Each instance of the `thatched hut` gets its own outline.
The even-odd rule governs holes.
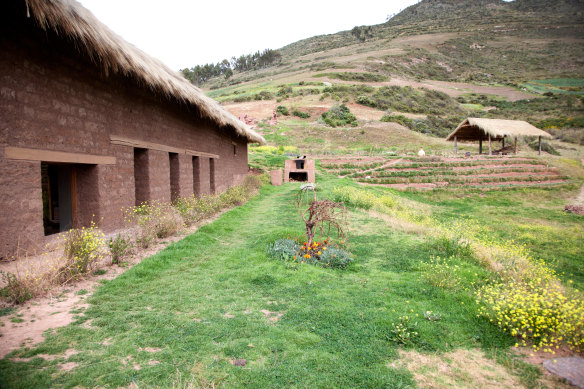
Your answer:
[[[539,141],[539,154],[541,154],[541,137],[552,138],[550,134],[524,121],[516,120],[493,119],[479,118],[466,118],[445,140],[454,142],[455,153],[457,150],[457,141],[479,141],[479,154],[482,154],[482,143],[484,140],[489,142],[489,155],[493,154],[492,145],[492,141],[499,141],[503,144],[501,150],[508,151],[511,147],[505,148],[505,138],[514,139],[514,145],[512,149],[515,154],[517,153],[517,138],[528,137],[538,137]]]
[[[46,236],[72,228],[88,226],[93,219],[105,231],[123,227],[122,209],[147,201],[170,201],[180,197],[220,192],[241,182],[247,174],[247,143],[264,142],[263,138],[233,116],[176,72],[124,40],[99,21],[75,0],[11,0],[0,3],[0,145],[0,259],[12,254],[16,248],[43,247]]]

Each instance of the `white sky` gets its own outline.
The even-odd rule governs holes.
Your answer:
[[[383,23],[387,16],[418,2],[420,0],[360,0],[353,2],[338,0],[304,0],[286,1],[250,0],[246,1],[224,0],[78,0],[102,22],[126,40],[151,55],[161,60],[174,70],[207,63],[216,63],[223,59],[250,53],[268,48],[277,49],[299,40],[317,35],[328,34],[351,29],[357,25],[370,25]]]

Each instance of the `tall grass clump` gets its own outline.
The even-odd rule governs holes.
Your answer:
[[[24,303],[35,296],[39,285],[38,280],[32,277],[28,272],[23,278],[13,273],[9,272],[0,271],[0,278],[5,286],[0,289],[0,295],[10,304],[14,304],[16,305]]]
[[[241,205],[252,197],[262,185],[262,181],[259,176],[247,175],[241,185],[235,186],[220,194],[216,195],[205,195],[185,197],[177,199],[174,204],[175,209],[180,215],[187,226],[192,225],[211,216],[228,207]]]
[[[357,188],[349,187],[335,187],[333,190],[333,199],[338,202],[342,202],[347,205],[350,205],[367,210],[371,209],[386,208],[393,208],[397,206],[397,201],[393,196],[387,195],[383,195],[379,196],[369,191],[361,190]]]
[[[126,222],[132,225],[139,225],[139,230],[136,242],[141,248],[147,248],[154,242],[156,238],[165,238],[174,234],[184,226],[180,213],[169,203],[157,201],[151,201],[125,210],[126,218]]]
[[[130,237],[123,236],[122,234],[117,234],[115,238],[110,238],[107,244],[110,250],[112,264],[118,264],[127,256],[132,254],[132,250],[133,244]]]
[[[80,278],[94,268],[103,257],[105,253],[105,236],[92,222],[89,228],[72,229],[63,234],[64,263],[57,269],[57,279],[62,283],[66,283]]]

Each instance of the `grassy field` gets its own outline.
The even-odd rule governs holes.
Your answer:
[[[89,304],[73,324],[46,334],[46,341],[36,348],[16,351],[0,362],[0,387],[19,388],[94,386],[119,387],[134,384],[140,387],[412,387],[420,377],[438,374],[440,380],[464,387],[477,382],[496,382],[502,387],[545,385],[540,371],[508,350],[516,341],[478,314],[473,292],[491,278],[490,272],[479,265],[467,251],[453,249],[442,240],[412,227],[411,218],[398,228],[384,216],[358,208],[350,208],[349,247],[356,259],[345,271],[277,260],[267,255],[267,245],[282,237],[301,237],[303,226],[292,200],[298,185],[290,184],[279,187],[263,187],[259,196],[143,262],[112,281],[108,281],[86,300]],[[553,192],[537,191],[511,192],[503,196],[478,193],[453,197],[442,192],[397,194],[377,187],[370,193],[391,195],[421,217],[429,216],[441,223],[463,216],[479,219],[495,239],[516,238],[516,228],[535,253],[554,253],[560,265],[573,271],[578,287],[582,288],[581,257],[582,222],[575,216],[565,216],[558,207],[561,201]],[[433,257],[449,255],[459,277],[454,285],[437,286],[428,270]],[[330,197],[338,186],[358,188],[356,184],[319,173],[319,196]],[[482,367],[458,369],[453,354],[480,359]],[[508,228],[496,228],[502,218],[514,219]],[[72,371],[63,371],[59,364],[74,362]],[[63,355],[68,348],[79,352],[65,360]],[[37,357],[40,353],[58,356],[50,361]],[[423,362],[415,366],[407,364],[414,358]],[[436,362],[446,366],[444,371],[437,372]],[[234,366],[235,361],[245,359],[245,366]]]

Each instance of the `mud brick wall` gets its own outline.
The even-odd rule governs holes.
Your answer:
[[[193,186],[193,163],[191,155],[182,154],[178,156],[178,182],[175,190],[178,197],[187,197],[192,195],[194,187]]]
[[[43,246],[42,194],[41,189],[41,171],[40,162],[17,162],[4,159],[1,153],[2,158],[0,158],[0,220],[2,221],[0,231],[0,257],[8,258],[20,251],[19,254],[40,252]]]
[[[137,84],[132,78],[105,73],[70,42],[49,31],[41,31],[26,14],[26,8],[6,2],[0,8],[0,132],[0,216],[3,221],[0,225],[0,257],[5,257],[16,248],[18,242],[32,242],[38,245],[44,242],[40,160],[31,161],[5,158],[5,146],[91,155],[115,157],[115,165],[98,164],[94,165],[75,164],[77,214],[75,218],[79,226],[87,226],[92,219],[106,232],[124,226],[122,209],[136,204],[136,197],[152,200],[171,201],[169,153],[148,148],[144,156],[147,160],[147,185],[136,190],[134,176],[134,147],[112,144],[110,135],[218,155],[214,162],[216,191],[220,192],[241,181],[247,172],[247,141],[229,128],[221,128],[201,115],[196,107],[189,106]],[[192,195],[196,187],[192,155],[178,154],[178,180],[172,189],[182,196]],[[210,193],[209,157],[198,157],[200,176],[200,194]]]

